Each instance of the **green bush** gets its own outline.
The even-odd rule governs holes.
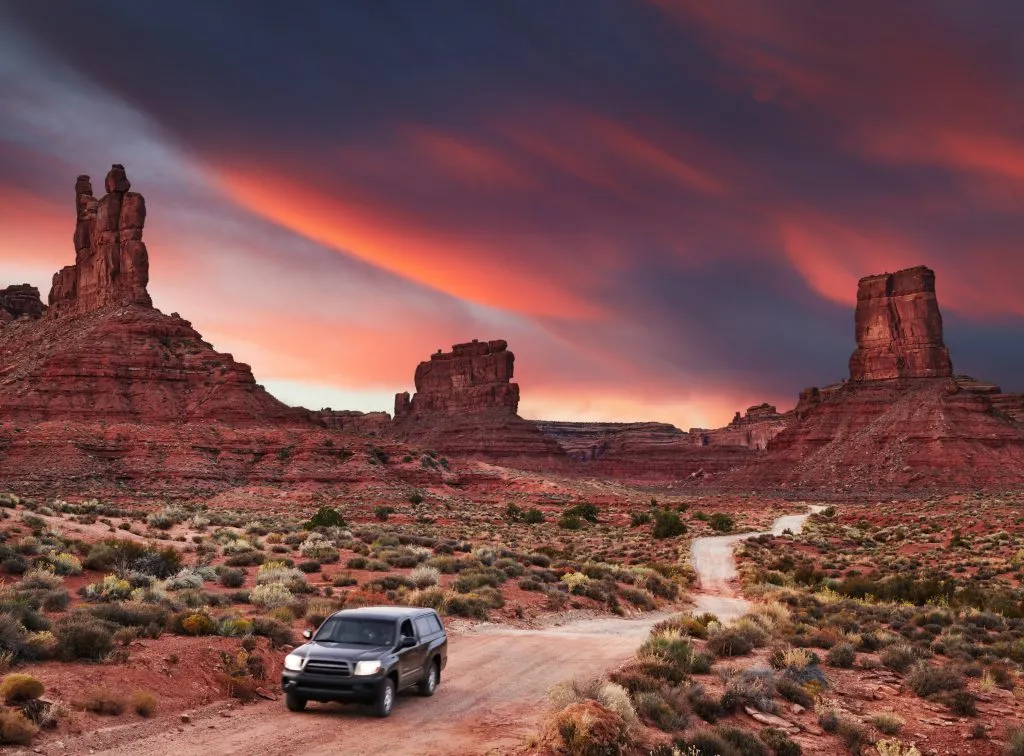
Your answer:
[[[342,528],[346,527],[346,522],[342,516],[336,509],[324,506],[318,509],[318,511],[303,525],[304,529],[310,530],[319,527],[338,527]]]
[[[772,751],[775,756],[802,756],[802,749],[800,745],[793,741],[787,733],[781,729],[769,727],[760,731],[759,736]]]
[[[739,752],[720,735],[713,730],[707,729],[696,730],[677,740],[674,744],[684,753],[696,756],[740,756]],[[693,749],[693,751],[686,750]]]
[[[221,570],[219,577],[219,581],[222,586],[229,588],[238,588],[244,585],[246,574],[245,570],[226,567]]]
[[[582,521],[578,516],[573,514],[563,513],[558,522],[559,527],[566,530],[579,530],[582,526]]]
[[[113,649],[113,633],[118,629],[116,625],[82,613],[76,613],[63,618],[55,625],[54,634],[57,642],[56,653],[62,660],[69,661],[80,659],[98,661],[107,656]]]
[[[657,539],[676,537],[686,533],[686,527],[683,523],[678,514],[669,510],[661,510],[655,514],[654,521],[652,528],[652,536]]]
[[[826,662],[829,666],[848,669],[853,667],[856,657],[856,652],[852,645],[848,643],[840,643],[830,649],[826,656]]]
[[[959,690],[965,688],[965,681],[960,673],[949,667],[937,667],[921,661],[906,678],[907,685],[920,697],[926,697],[938,693]]]
[[[545,521],[544,513],[539,509],[535,507],[531,507],[525,511],[522,519],[523,523],[532,525],[533,524],[539,524]]]
[[[771,756],[769,750],[763,742],[751,731],[731,726],[721,725],[715,728],[715,732],[734,749],[739,756]]]
[[[717,532],[727,533],[732,531],[734,526],[734,521],[729,515],[722,513],[715,513],[710,516],[708,523],[711,528]]]
[[[595,505],[590,503],[582,503],[569,506],[562,514],[570,516],[574,516],[592,523],[598,523],[599,508]]]

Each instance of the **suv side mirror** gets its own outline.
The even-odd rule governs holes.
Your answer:
[[[399,646],[399,648],[411,648],[416,646],[417,642],[415,638],[411,636],[402,636]]]
[[[302,637],[307,640],[310,640],[312,637],[312,631],[308,629],[302,632]]]

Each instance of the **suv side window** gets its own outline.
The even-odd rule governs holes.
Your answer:
[[[406,636],[415,637],[412,626],[412,623],[408,619],[401,622],[400,633],[401,636]]]
[[[427,618],[433,628],[434,632],[442,632],[443,628],[439,619],[436,614],[430,614]]]
[[[429,636],[434,635],[436,631],[432,627],[430,622],[428,616],[416,617],[414,622],[417,633],[421,640]]]

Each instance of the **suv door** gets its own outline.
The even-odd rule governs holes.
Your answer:
[[[426,659],[427,645],[416,635],[411,619],[405,619],[400,623],[399,642],[405,637],[413,637],[417,644],[409,648],[398,648],[400,687],[404,688],[419,682],[422,675],[423,667]]]

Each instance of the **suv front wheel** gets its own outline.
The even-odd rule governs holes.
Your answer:
[[[418,691],[420,695],[427,697],[432,696],[435,692],[438,681],[438,665],[436,661],[431,661],[429,666],[423,678],[418,685]]]
[[[394,682],[389,678],[385,678],[373,707],[375,715],[379,717],[389,717],[393,706],[395,695],[395,687]]]
[[[306,699],[302,698],[291,692],[287,692],[285,696],[285,702],[288,710],[294,712],[299,712],[304,710],[307,703]]]

